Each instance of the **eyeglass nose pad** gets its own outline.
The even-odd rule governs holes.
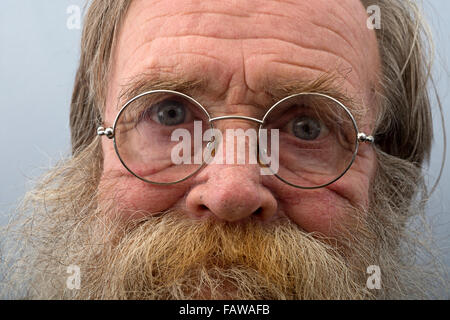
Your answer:
[[[257,157],[258,155],[258,161],[259,165],[263,168],[267,168],[269,167],[266,160],[268,157],[268,152],[266,148],[260,150],[258,146],[258,152]]]
[[[211,139],[206,145],[204,153],[204,158],[206,163],[211,163],[211,162],[215,155],[215,151],[216,149],[215,144],[215,140],[213,136]]]
[[[213,141],[209,141],[207,144],[207,149],[209,149],[211,153],[212,156],[216,155],[215,154],[215,145]]]

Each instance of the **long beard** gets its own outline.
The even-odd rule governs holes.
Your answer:
[[[111,210],[115,210],[113,202],[108,208],[97,209],[88,219],[67,221],[55,223],[50,236],[36,248],[40,251],[34,263],[33,290],[29,296],[37,298],[114,299],[361,299],[374,298],[378,292],[368,290],[366,284],[368,266],[376,263],[376,251],[373,242],[375,236],[361,224],[362,213],[349,209],[349,216],[358,217],[358,232],[352,229],[352,237],[341,228],[342,238],[327,238],[317,234],[305,232],[287,218],[269,223],[251,220],[241,223],[226,223],[213,220],[191,220],[181,211],[170,211],[137,220],[132,218],[127,222],[115,220],[109,217],[122,217],[120,213],[111,214]],[[67,268],[70,264],[80,267],[81,284],[78,290],[67,289]],[[60,236],[55,235],[57,229]]]
[[[0,283],[3,297],[58,299],[72,298],[77,299],[357,299],[393,297],[397,298],[429,296],[429,289],[425,283],[438,278],[439,274],[412,267],[405,254],[413,255],[404,235],[411,204],[404,192],[398,192],[396,203],[391,193],[408,184],[397,186],[389,183],[388,177],[380,175],[374,185],[372,206],[368,212],[355,208],[347,208],[347,219],[334,230],[339,236],[328,238],[320,234],[306,233],[286,218],[267,224],[251,220],[240,224],[221,223],[210,220],[196,221],[185,218],[184,212],[172,211],[127,222],[104,218],[124,215],[117,210],[115,203],[101,204],[96,195],[99,169],[94,148],[91,154],[87,153],[55,169],[26,198],[21,212],[24,216],[15,218],[6,231],[8,242],[4,242],[2,267],[5,279]],[[368,290],[367,285],[367,268],[372,265],[380,266],[382,290]],[[79,266],[81,281],[79,289],[72,290],[66,285],[70,275],[67,268],[72,265]],[[398,175],[402,167],[398,166],[391,171]],[[410,186],[417,182],[410,178]],[[24,215],[31,210],[31,216]]]
[[[102,228],[109,233],[103,235],[102,239],[109,238],[108,242],[103,244],[98,252],[88,256],[78,256],[79,260],[83,261],[81,268],[83,282],[79,291],[75,292],[75,298],[112,299],[360,299],[374,296],[366,287],[365,268],[349,264],[346,257],[326,239],[321,239],[313,234],[307,234],[287,219],[269,224],[253,221],[240,224],[221,223],[213,220],[195,221],[184,218],[181,212],[174,211],[165,213],[157,217],[147,219],[121,230],[122,235],[116,235],[117,241],[111,238],[111,228]]]

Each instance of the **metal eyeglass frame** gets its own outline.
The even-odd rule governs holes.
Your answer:
[[[274,175],[281,181],[293,187],[301,189],[317,189],[325,187],[339,180],[350,168],[354,162],[359,148],[359,143],[374,143],[374,137],[359,131],[357,124],[354,117],[346,106],[336,99],[325,94],[312,92],[297,93],[286,97],[277,102],[269,109],[261,120],[252,117],[232,115],[230,116],[211,117],[207,110],[199,102],[187,95],[176,91],[168,90],[151,90],[138,95],[125,103],[117,115],[114,122],[113,127],[103,128],[105,127],[98,127],[97,132],[97,136],[105,136],[109,139],[113,139],[114,147],[116,153],[123,166],[135,177],[145,182],[157,185],[171,185],[185,181],[200,171],[206,164],[204,160],[197,170],[182,179],[172,182],[156,182],[148,180],[137,175],[127,166],[121,157],[117,146],[115,134],[116,127],[121,115],[131,103],[144,96],[157,93],[165,93],[179,96],[188,100],[204,112],[208,119],[211,129],[213,129],[213,122],[220,120],[233,119],[238,119],[251,121],[259,124],[258,135],[258,151],[261,130],[268,116],[281,104],[285,101],[292,98],[305,95],[313,95],[329,99],[334,102],[342,108],[350,118],[354,127],[356,133],[355,142],[355,149],[351,161],[342,173],[330,182],[319,186],[310,187],[298,186],[284,179],[274,172]],[[210,141],[206,147],[210,147],[212,141]]]

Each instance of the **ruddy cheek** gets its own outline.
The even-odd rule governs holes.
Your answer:
[[[336,234],[336,227],[345,222],[350,213],[349,208],[351,205],[348,200],[338,193],[326,188],[312,190],[296,189],[283,184],[282,182],[271,179],[266,179],[266,185],[276,196],[278,203],[278,215],[282,217],[287,217],[301,229],[307,232],[316,232],[326,236],[332,236]]]
[[[133,176],[129,176],[120,172],[120,176],[109,173],[103,175],[100,183],[101,193],[101,201],[112,206],[115,212],[120,214],[124,218],[140,218],[153,215],[177,207],[177,203],[182,199],[186,191],[187,186],[182,184],[178,186],[160,186],[154,185],[141,181]]]
[[[295,203],[286,202],[283,204],[283,208],[287,216],[302,229],[308,232],[317,232],[327,236],[331,236],[334,234],[335,224],[345,219],[345,209],[334,196],[323,194],[318,194],[316,195],[311,194],[302,196],[302,200]]]

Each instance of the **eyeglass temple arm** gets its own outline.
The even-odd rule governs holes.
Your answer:
[[[105,136],[110,139],[112,139],[114,136],[114,132],[113,128],[106,128],[106,129],[103,127],[98,127],[97,131],[97,135],[100,136]]]
[[[375,139],[374,138],[373,136],[367,135],[364,133],[358,133],[358,141],[360,142],[369,143],[373,144]]]

